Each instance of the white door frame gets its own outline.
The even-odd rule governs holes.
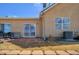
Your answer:
[[[36,37],[36,24],[30,23],[25,23],[23,27],[24,27],[23,30],[23,37]],[[25,25],[26,25],[29,24],[34,25],[35,29],[35,36],[26,36],[24,35],[25,29]]]

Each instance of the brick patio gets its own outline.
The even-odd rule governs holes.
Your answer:
[[[57,50],[56,51],[50,50],[46,50],[48,51],[44,50],[32,50],[34,51],[30,50],[0,50],[0,55],[79,55],[79,52],[74,50],[64,50],[66,51],[62,50]]]

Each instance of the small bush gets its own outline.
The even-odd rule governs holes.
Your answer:
[[[3,43],[3,41],[0,41],[0,43]]]

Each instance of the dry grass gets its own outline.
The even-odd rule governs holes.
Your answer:
[[[44,50],[50,50],[48,49],[57,50],[79,50],[79,42],[28,42],[30,43],[26,42],[3,42],[5,43],[0,43],[0,49],[15,49],[24,50],[22,49],[29,50],[41,50],[39,49]]]

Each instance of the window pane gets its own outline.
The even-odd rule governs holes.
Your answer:
[[[31,25],[30,30],[31,32],[35,32],[35,28],[34,25]]]
[[[56,23],[62,23],[62,19],[60,18],[56,18]]]
[[[4,24],[4,32],[6,33],[11,32],[11,24]]]
[[[56,24],[56,28],[57,30],[61,30],[62,28],[62,24]]]
[[[26,25],[25,26],[25,32],[29,32],[29,24],[28,24]]]
[[[25,36],[29,36],[29,33],[24,33]]]
[[[35,36],[35,26],[33,25],[31,25],[30,30],[30,34],[31,36]]]
[[[26,23],[25,28],[24,33],[25,31],[24,35],[26,36],[29,36],[29,32],[30,28],[28,27],[31,25],[27,24]]]
[[[2,31],[2,27],[0,23],[0,31]]]
[[[31,36],[35,36],[35,32],[31,32]]]
[[[0,24],[0,31],[4,31],[4,25],[2,24]]]
[[[63,24],[63,28],[64,30],[68,30],[69,28],[69,24]]]
[[[70,22],[68,17],[64,17],[63,20],[64,25],[65,24],[69,24]]]

